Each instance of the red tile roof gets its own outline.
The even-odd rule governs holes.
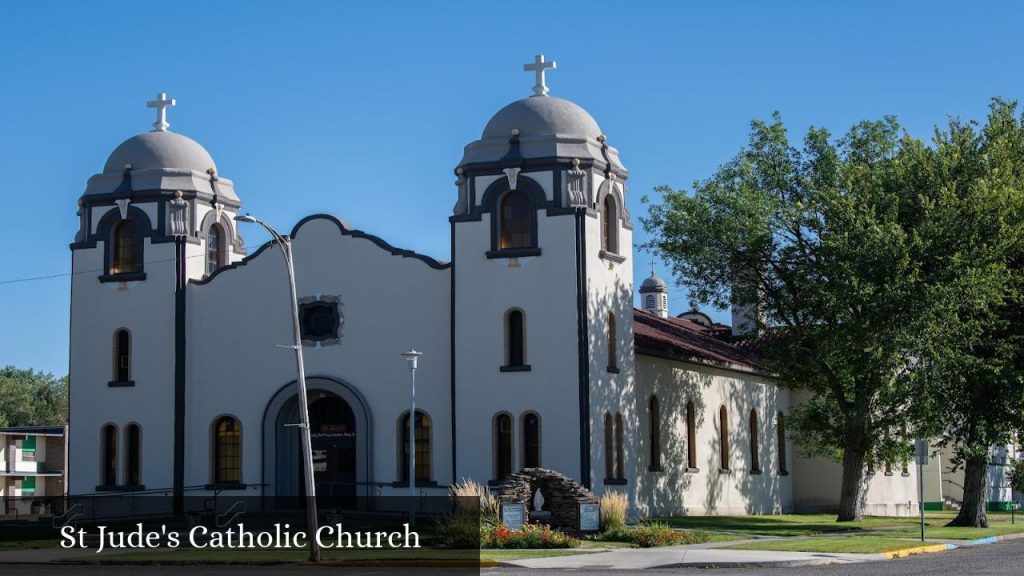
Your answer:
[[[733,338],[719,326],[707,327],[692,321],[680,318],[661,318],[648,312],[634,309],[634,345],[637,353],[685,361],[708,364],[747,371],[760,371],[756,352]]]

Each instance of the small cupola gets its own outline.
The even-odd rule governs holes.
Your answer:
[[[659,317],[666,318],[669,316],[668,309],[668,287],[666,282],[655,274],[652,268],[651,276],[644,280],[639,290],[641,297],[642,309]]]

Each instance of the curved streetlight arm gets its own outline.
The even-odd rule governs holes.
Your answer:
[[[288,239],[279,233],[271,226],[265,222],[247,213],[244,215],[238,215],[234,217],[235,221],[239,222],[256,224],[262,227],[272,236],[273,240],[278,242],[283,254],[286,259],[290,260],[290,255],[285,250],[284,246]]]
[[[310,561],[317,562],[321,559],[319,544],[314,536],[318,530],[318,524],[310,428],[309,421],[307,389],[305,378],[301,333],[298,310],[298,300],[290,241],[276,232],[270,225],[250,215],[235,215],[235,221],[258,224],[266,229],[279,244],[286,264],[289,281],[295,356],[298,375],[297,385],[303,460],[303,466],[307,513],[307,528],[309,536]]]

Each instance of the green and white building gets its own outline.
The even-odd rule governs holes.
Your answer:
[[[0,494],[3,504],[0,516],[35,514],[55,511],[62,507],[62,498],[66,493],[67,431],[65,426],[0,427]]]

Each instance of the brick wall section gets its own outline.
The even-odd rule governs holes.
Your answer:
[[[46,446],[45,453],[45,470],[51,472],[64,471],[65,461],[65,439],[62,437],[47,437],[45,442]]]

